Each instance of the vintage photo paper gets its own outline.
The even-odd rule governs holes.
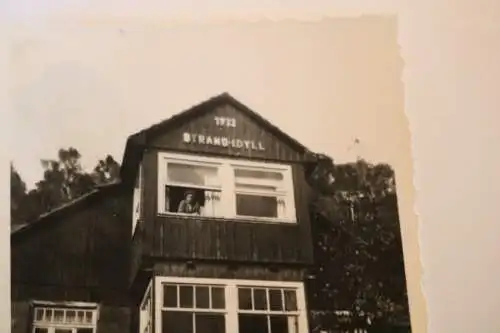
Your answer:
[[[25,29],[11,44],[10,64],[13,75],[10,92],[13,105],[16,147],[11,160],[11,331],[39,333],[192,333],[421,332],[426,323],[418,322],[423,310],[413,197],[410,135],[404,110],[403,61],[397,39],[397,18],[389,16],[334,17],[314,22],[284,21],[245,21],[181,22],[114,19],[52,24],[41,29]]]

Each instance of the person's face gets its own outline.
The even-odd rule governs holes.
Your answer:
[[[193,198],[193,195],[191,194],[187,194],[186,197],[186,201],[189,203],[191,203]]]

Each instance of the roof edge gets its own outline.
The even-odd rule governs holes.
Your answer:
[[[225,92],[219,96],[226,98],[237,106],[242,109],[251,116],[255,118],[254,120],[262,122],[266,126],[284,139],[288,141],[293,147],[295,149],[305,154],[312,153],[312,151],[297,140],[282,130],[277,126],[272,123],[260,114],[238,100],[234,97],[229,94],[230,93]]]
[[[102,193],[105,190],[111,188],[116,187],[122,184],[121,181],[115,181],[100,185],[96,185],[94,189],[80,196],[49,211],[41,214],[35,219],[31,222],[20,225],[14,229],[13,229],[11,225],[11,230],[10,237],[16,236],[25,232],[37,226],[45,220],[55,215],[55,214],[62,213],[68,209],[73,207],[77,204],[79,204],[98,194]]]

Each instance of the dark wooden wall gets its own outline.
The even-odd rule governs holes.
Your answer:
[[[36,222],[39,226],[15,235],[11,239],[11,303],[16,305],[12,315],[17,327],[16,331],[22,332],[23,323],[27,319],[26,304],[32,300],[97,302],[102,305],[99,322],[100,332],[129,332],[129,311],[128,286],[131,236],[131,196],[117,191],[99,195],[94,195],[72,213],[62,214]]]
[[[158,137],[151,142],[150,146],[161,149],[173,151],[180,151],[208,155],[219,155],[253,159],[280,161],[301,161],[303,158],[302,154],[294,150],[286,143],[276,137],[272,132],[268,131],[246,115],[233,107],[229,105],[217,107],[213,110],[193,119],[177,127]],[[224,136],[245,140],[262,141],[265,151],[228,147],[226,148],[217,146],[192,144],[183,142],[183,132],[197,133],[214,136]],[[216,126],[214,119],[215,116],[222,117],[236,118],[236,127],[222,127]]]
[[[30,325],[30,315],[31,317],[30,309],[30,305],[28,301],[16,301],[11,303],[11,333],[27,333],[31,331],[29,331]]]
[[[287,225],[237,222],[233,221],[215,221],[199,219],[158,217],[154,220],[156,232],[154,239],[154,246],[152,256],[164,257],[206,259],[238,261],[275,262],[307,262],[307,254],[300,245],[300,228],[294,225]]]
[[[144,232],[145,232],[144,227],[144,223],[143,219],[138,222],[132,239],[131,246],[130,266],[129,285],[133,284],[142,265],[143,248]]]
[[[223,263],[196,263],[192,266],[189,266],[184,263],[178,262],[168,262],[164,263],[160,262],[154,265],[154,275],[159,276],[188,277],[207,278],[237,279],[254,280],[292,281],[303,281],[306,277],[303,269],[284,267],[273,269],[260,265],[242,265],[238,266],[230,265],[226,265]]]

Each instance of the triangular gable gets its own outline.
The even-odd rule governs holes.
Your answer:
[[[316,155],[296,140],[285,133],[257,113],[240,102],[227,93],[223,93],[192,107],[148,128],[129,136],[124,153],[120,175],[122,182],[129,185],[133,183],[138,169],[139,162],[146,147],[154,147],[162,149],[191,152],[220,154],[246,158],[294,162],[306,162],[315,163]],[[209,135],[212,137],[205,146],[205,150],[200,150],[197,144],[188,144],[185,133]],[[219,128],[214,116],[230,116],[227,118],[236,118],[236,127]],[[223,147],[221,135],[224,134],[234,134],[229,143],[228,147]],[[233,121],[229,121],[227,125],[232,125]],[[236,141],[232,142],[232,140],[243,140],[243,142]],[[216,134],[212,131],[217,128]],[[206,136],[204,142],[207,143]]]
[[[202,153],[228,155],[249,158],[289,161],[301,161],[307,159],[311,153],[308,149],[259,115],[226,93],[213,98],[139,133],[145,140],[144,144],[163,149]]]

